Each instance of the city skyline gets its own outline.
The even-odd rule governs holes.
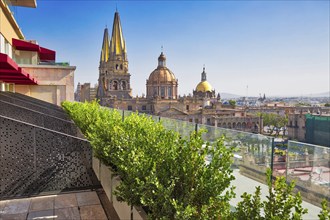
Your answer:
[[[167,58],[167,65],[174,73],[179,82],[179,94],[190,94],[200,81],[203,65],[205,65],[208,80],[217,92],[253,96],[266,93],[266,96],[296,96],[329,92],[329,1],[277,2],[262,2],[258,1],[240,2],[137,2],[126,1],[117,3],[127,49],[133,96],[145,94],[145,83],[150,74],[157,66],[157,59],[161,51],[161,45]],[[39,1],[37,9],[15,8],[14,13],[27,39],[37,39],[39,43],[57,51],[57,61],[68,61],[77,68],[75,75],[75,84],[88,82],[95,84],[98,78],[98,71],[103,33],[105,26],[111,31],[116,2],[104,1],[69,1],[62,7],[63,1]]]

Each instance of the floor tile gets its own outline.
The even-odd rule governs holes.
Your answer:
[[[6,200],[2,200],[4,201],[0,201],[0,212],[1,214],[1,210],[2,212],[7,202]]]
[[[93,219],[102,220],[107,220],[107,218],[105,213],[101,205],[92,205],[88,206],[84,206],[80,207],[80,212],[81,220],[89,220]]]
[[[1,215],[0,213],[0,220],[25,220],[27,217],[27,213],[20,213],[16,214],[3,214]]]
[[[76,207],[78,206],[77,200],[75,194],[64,194],[60,195],[59,194],[56,198],[55,196],[55,209],[61,208]]]
[[[36,211],[47,210],[54,209],[54,196],[43,196],[45,197],[41,197],[33,198],[32,197],[29,211],[30,209],[30,213],[32,211]]]
[[[8,201],[3,209],[2,214],[11,214],[26,213],[28,212],[30,204],[30,200],[32,199],[16,199],[14,200],[10,200]]]
[[[54,215],[54,210],[41,210],[43,211],[39,211],[29,212],[28,215],[27,220],[34,220],[39,219],[37,220],[44,219],[51,220],[56,219]]]
[[[75,220],[80,220],[80,214],[78,208],[79,207],[70,207],[72,208],[67,208],[55,209],[54,214],[55,212],[56,219]]]
[[[77,193],[76,196],[78,204],[78,206],[91,205],[100,204],[100,201],[96,193],[96,192],[92,191],[94,192],[87,192]]]

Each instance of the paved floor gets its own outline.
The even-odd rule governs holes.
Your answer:
[[[237,188],[235,190],[236,196],[236,198],[232,199],[230,203],[232,206],[236,206],[237,203],[242,200],[240,196],[245,192],[246,192],[251,194],[255,192],[255,187],[257,186],[261,186],[261,198],[262,200],[266,200],[266,196],[268,195],[268,186],[240,174],[238,169],[235,169],[233,173],[236,179],[233,181],[233,185]],[[307,208],[308,209],[308,213],[303,216],[303,220],[317,220],[319,219],[317,215],[321,212],[321,208],[318,207],[309,203],[303,201],[302,204],[303,208]]]
[[[98,197],[97,193],[94,191],[87,191],[83,192],[46,196],[44,196],[29,198],[8,200],[0,201],[0,220],[19,220],[26,219],[30,220],[35,219],[47,219],[62,220],[60,219],[89,220],[93,219],[98,220],[106,220],[108,219]]]

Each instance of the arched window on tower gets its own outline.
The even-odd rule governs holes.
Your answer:
[[[117,63],[115,68],[116,68],[117,71],[119,69],[119,65]]]
[[[113,81],[113,90],[118,90],[118,82],[117,81]]]
[[[121,64],[120,66],[120,70],[123,70],[123,65]]]
[[[121,84],[121,86],[122,90],[126,90],[127,89],[126,86],[126,81],[122,81]]]

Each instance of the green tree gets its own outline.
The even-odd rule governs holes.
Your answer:
[[[257,113],[258,116],[262,116],[263,120],[263,125],[271,127],[270,135],[273,135],[273,133],[276,137],[280,135],[279,134],[281,128],[285,129],[287,124],[288,124],[288,119],[287,115],[281,115],[273,113],[262,113],[261,112]],[[285,132],[285,130],[284,129],[283,132],[283,136]]]
[[[321,204],[322,208],[322,209],[319,214],[318,216],[320,220],[330,220],[330,209],[328,208],[328,204],[326,200],[324,199]]]
[[[233,213],[232,218],[238,220],[243,219],[266,220],[298,220],[302,219],[302,216],[307,213],[307,209],[301,208],[302,200],[301,196],[299,192],[295,195],[293,194],[294,182],[287,184],[284,177],[280,177],[276,178],[273,188],[273,183],[271,179],[271,170],[269,169],[267,170],[268,188],[269,193],[266,201],[261,202],[260,195],[260,187],[256,187],[254,195],[249,194],[245,193],[242,195],[243,201],[239,202],[236,209],[237,211]],[[264,212],[264,215],[261,215],[262,211]]]
[[[233,106],[234,108],[236,105],[236,101],[234,100],[229,100],[229,105]]]

